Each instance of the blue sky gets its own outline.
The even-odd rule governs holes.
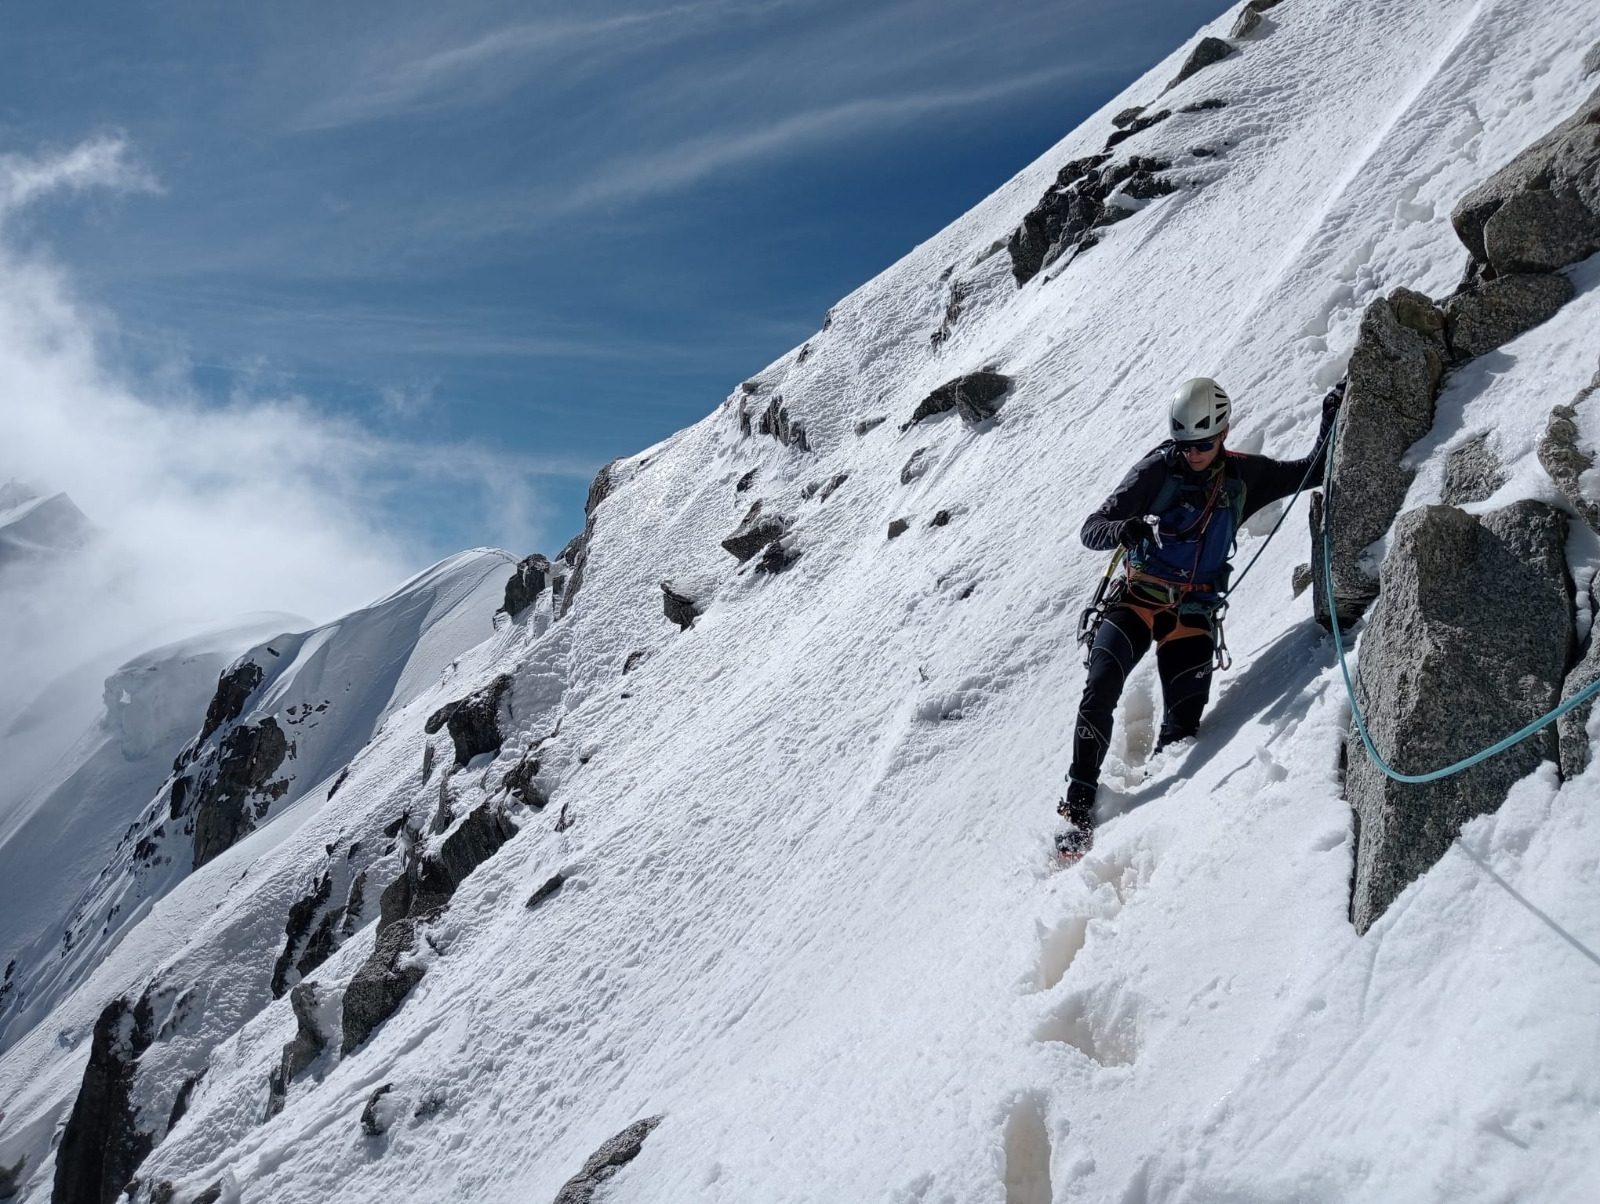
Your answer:
[[[54,6],[7,4],[0,42],[0,154],[55,154],[94,138],[115,139],[141,186],[82,193],[11,218],[6,239],[60,265],[95,322],[103,357],[124,379],[186,389],[217,407],[277,396],[357,433],[373,449],[366,498],[373,526],[397,537],[415,562],[471,545],[507,541],[553,553],[581,524],[581,500],[593,469],[705,415],[736,383],[815,331],[827,306],[978,201],[1225,7],[1214,0],[1125,0],[1124,4],[907,0],[544,4],[207,4],[171,0]],[[523,495],[513,521],[502,503],[510,477]],[[434,455],[456,467],[432,476],[416,467]],[[477,463],[494,465],[482,485],[470,479]]]

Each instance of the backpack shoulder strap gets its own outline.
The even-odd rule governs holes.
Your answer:
[[[1236,467],[1236,460],[1243,458],[1244,453],[1224,452],[1227,459],[1225,466],[1225,491],[1229,508],[1233,510],[1236,528],[1241,525],[1247,497],[1248,489],[1241,475],[1234,471],[1227,471]]]
[[[1153,449],[1147,455],[1160,454],[1168,470],[1160,489],[1151,504],[1151,513],[1162,514],[1178,500],[1180,485],[1174,471],[1173,454],[1174,443],[1169,440]]]

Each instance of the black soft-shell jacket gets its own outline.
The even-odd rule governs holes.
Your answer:
[[[1116,546],[1123,521],[1150,514],[1169,478],[1175,478],[1183,493],[1211,488],[1213,468],[1201,473],[1193,472],[1170,440],[1140,459],[1102,505],[1085,520],[1079,537],[1090,550],[1110,550]],[[1317,444],[1323,451],[1301,459],[1277,460],[1258,455],[1226,452],[1222,458],[1228,486],[1244,489],[1240,523],[1267,505],[1294,492],[1313,469],[1320,475],[1326,451],[1325,437],[1334,417],[1331,413],[1324,416]]]

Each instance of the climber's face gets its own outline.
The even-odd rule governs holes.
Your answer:
[[[1221,453],[1222,439],[1218,438],[1184,443],[1179,445],[1179,450],[1184,457],[1187,465],[1193,471],[1200,472],[1210,467]]]

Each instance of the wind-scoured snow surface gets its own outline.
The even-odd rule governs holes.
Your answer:
[[[25,1158],[20,1199],[50,1198],[52,1133],[70,1110],[99,1010],[154,983],[172,1013],[135,1101],[159,1138],[180,1080],[208,1065],[186,1113],[139,1171],[186,1201],[217,1183],[224,1201],[548,1201],[604,1140],[642,1116],[666,1118],[604,1190],[607,1203],[682,1201],[1202,1201],[1585,1200],[1600,1180],[1600,825],[1597,770],[1560,784],[1549,766],[1522,782],[1361,938],[1347,921],[1353,838],[1337,764],[1348,715],[1331,650],[1289,580],[1307,554],[1304,518],[1291,516],[1233,602],[1227,629],[1236,662],[1219,680],[1199,740],[1139,780],[1158,694],[1148,661],[1128,685],[1097,849],[1076,868],[1049,873],[1047,846],[1083,675],[1072,633],[1101,558],[1078,546],[1078,523],[1163,431],[1165,396],[1182,377],[1216,375],[1236,398],[1235,446],[1292,456],[1311,449],[1321,394],[1341,375],[1364,303],[1398,285],[1444,296],[1466,263],[1447,218],[1458,197],[1575,109],[1594,86],[1579,65],[1595,34],[1590,0],[1284,1],[1235,54],[1160,97],[1186,46],[969,214],[835,307],[827,328],[697,425],[614,467],[574,606],[553,618],[549,594],[387,715],[333,799],[319,786],[167,893],[0,1061],[0,1166]],[[414,955],[426,972],[396,1013],[352,1053],[324,1052],[267,1121],[268,1080],[297,1024],[267,989],[289,908],[359,832],[436,810],[450,751],[425,781],[426,716],[501,674],[512,675],[510,739],[448,779],[457,818],[497,794],[501,776],[537,743],[546,809],[511,808],[521,831],[467,878]],[[1600,350],[1600,267],[1573,269],[1577,295],[1554,320],[1451,377],[1408,506],[1437,500],[1443,454],[1491,428],[1510,481],[1484,509],[1527,495],[1559,501],[1532,455],[1545,416],[1589,380]],[[1172,159],[1179,190],[1104,231],[1100,245],[1016,288],[1002,241],[1069,159],[1099,150],[1119,108],[1220,98],[1227,106],[1173,116],[1117,150]],[[1015,378],[997,419],[971,426],[953,412],[901,431],[916,404],[944,380],[987,366]],[[755,499],[793,519],[794,567],[777,576],[742,570],[719,545]],[[741,433],[738,411],[779,395],[812,451]],[[310,976],[335,998],[373,948],[368,922]],[[686,633],[662,617],[663,577],[704,608]],[[382,1084],[387,1133],[364,1135],[362,1108]],[[950,339],[934,345],[954,280],[966,290]],[[1593,572],[1594,547],[1573,536],[1574,572]],[[532,911],[524,902],[558,871],[566,884]],[[901,466],[920,447],[928,470],[902,485]],[[1268,524],[1254,523],[1235,563],[1253,555]],[[848,474],[826,501],[801,489]]]

